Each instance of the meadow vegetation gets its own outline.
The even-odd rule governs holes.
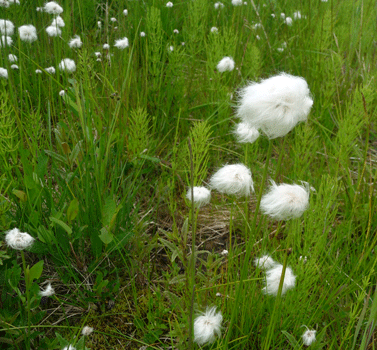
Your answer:
[[[56,24],[46,33],[57,13],[47,13],[43,1],[0,1],[0,19],[11,21],[15,27],[9,41],[3,25],[0,44],[0,171],[0,349],[36,349],[304,349],[308,340],[301,335],[307,330],[316,330],[312,349],[375,349],[377,311],[376,246],[377,240],[376,200],[377,158],[376,24],[377,8],[374,0],[309,0],[221,1],[199,0],[172,2],[158,0],[58,1],[64,26]],[[257,82],[283,72],[306,79],[314,103],[306,121],[298,124],[285,136],[269,139],[264,133],[253,143],[238,143],[234,134],[239,90],[252,81]],[[247,196],[230,195],[213,190],[210,204],[199,207],[190,199],[191,186],[209,186],[212,174],[225,165],[243,163],[251,172],[255,191]],[[302,185],[310,191],[309,205],[300,217],[277,221],[260,210],[261,196],[267,192],[271,182]],[[265,267],[252,262],[266,255],[281,264],[294,285],[286,290],[281,284],[274,296],[267,292]],[[221,327],[215,329],[212,343],[198,340],[194,319],[215,306]],[[15,227],[35,238],[31,246],[21,251],[6,243],[5,235]],[[36,27],[37,41],[24,41],[17,28],[29,23]]]

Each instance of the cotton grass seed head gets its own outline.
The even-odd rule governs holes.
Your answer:
[[[288,26],[292,26],[293,21],[291,17],[286,17],[285,22]]]
[[[241,6],[243,4],[243,0],[232,0],[232,5],[235,6]]]
[[[12,68],[10,69],[19,69],[18,65],[14,64],[13,63],[10,67]]]
[[[256,141],[260,135],[259,131],[255,128],[250,126],[246,123],[240,122],[242,123],[237,124],[236,128],[234,129],[234,133],[239,143],[252,143]]]
[[[55,74],[56,71],[54,67],[47,67],[49,68],[45,68],[45,71],[50,74]]]
[[[30,25],[24,25],[18,28],[20,39],[22,41],[28,42],[31,43],[37,40],[37,34],[36,29],[33,25],[29,24]]]
[[[61,18],[63,17],[57,16],[58,17],[54,18],[51,24],[51,26],[56,26],[61,28],[65,26],[65,23],[63,19]]]
[[[82,331],[82,335],[85,336],[89,336],[94,330],[94,328],[89,326],[84,326],[86,327],[83,327]]]
[[[214,5],[214,8],[217,10],[224,8],[224,4],[220,2],[216,2]]]
[[[193,197],[194,205],[199,208],[210,203],[211,197],[211,191],[204,187],[193,187]],[[186,198],[191,202],[192,202],[192,193],[191,188],[189,188],[186,194]]]
[[[260,206],[263,213],[270,216],[272,218],[278,220],[287,220],[300,217],[308,207],[309,203],[309,194],[310,192],[308,184],[301,185],[293,184],[295,185],[283,184],[278,185],[273,181],[271,181],[271,185],[268,192],[262,197]]]
[[[23,250],[28,248],[32,246],[34,242],[35,239],[27,233],[26,232],[22,232],[17,228],[15,228],[9,231],[8,231],[5,237],[5,242],[6,240],[7,245],[16,250]]]
[[[0,48],[6,47],[7,46],[11,46],[13,43],[13,41],[11,37],[9,36],[4,36],[4,35],[0,37]]]
[[[74,346],[70,345],[69,345],[65,347],[61,350],[76,350],[76,348]]]
[[[13,62],[17,62],[18,60],[17,56],[13,54],[9,54],[8,57],[9,61],[13,63]]]
[[[220,73],[227,71],[231,71],[233,70],[235,66],[235,62],[234,62],[233,58],[229,57],[225,57],[218,63],[217,68]]]
[[[236,164],[232,165],[228,165],[224,166],[217,171],[210,179],[210,187],[218,191],[229,195],[244,196],[249,196],[252,190],[254,192],[253,182],[251,172],[245,165],[241,164]]]
[[[166,5],[166,7],[170,8],[173,7],[173,3],[171,2],[167,2]]]
[[[254,264],[255,266],[260,268],[261,269],[266,269],[266,270],[270,269],[276,265],[277,263],[268,255],[264,255],[264,256],[254,259]]]
[[[72,59],[66,58],[59,63],[59,69],[70,73],[76,71],[76,67],[75,63]]]
[[[122,50],[128,47],[129,46],[129,42],[127,37],[124,37],[124,38],[116,40],[114,46],[121,50]]]
[[[61,14],[63,12],[63,8],[57,3],[54,1],[49,2],[45,3],[44,8],[43,8],[46,13],[57,15]]]
[[[281,277],[282,275],[283,265],[277,264],[271,268],[266,271],[266,286],[261,290],[266,294],[270,295],[277,296]],[[287,266],[286,268],[281,295],[283,295],[290,289],[294,288],[295,284],[296,278],[291,268]]]
[[[303,342],[305,346],[309,346],[316,341],[316,330],[311,330],[307,329],[303,334],[302,336]]]
[[[9,20],[0,19],[0,34],[10,36],[14,34],[14,24]]]
[[[223,318],[221,312],[216,313],[216,306],[211,308],[207,308],[206,312],[202,315],[197,317],[194,322],[194,341],[199,345],[203,345],[207,343],[212,343],[215,341],[216,335],[220,337],[221,335],[221,323]]]
[[[60,28],[57,26],[48,26],[46,29],[46,33],[51,37],[55,37],[60,36],[62,32]]]
[[[216,27],[211,27],[210,31],[212,32],[210,33],[218,33],[218,28]]]
[[[0,77],[3,78],[8,79],[8,73],[7,69],[6,69],[2,67],[0,67]]]
[[[108,50],[110,47],[110,45],[106,43],[103,45],[103,49]]]
[[[128,10],[126,9],[123,10],[123,15],[126,16],[128,15]]]
[[[51,283],[49,283],[45,289],[46,290],[41,290],[39,293],[39,295],[43,297],[47,297],[51,296],[55,294],[55,290],[54,289],[51,285]]]
[[[10,2],[7,0],[0,0],[0,7],[8,8],[10,6]]]
[[[306,120],[313,103],[307,83],[304,78],[290,75],[285,73],[263,80],[259,83],[253,82],[241,90],[239,94],[239,101],[237,109],[237,116],[244,122],[248,123],[255,128],[260,129],[271,139],[284,136],[298,123]]]
[[[70,48],[81,48],[83,44],[80,37],[77,35],[75,35],[74,38],[72,38],[68,44]]]
[[[140,31],[140,37],[145,37],[146,35],[146,33],[142,31],[141,33]]]

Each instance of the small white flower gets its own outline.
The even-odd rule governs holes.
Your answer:
[[[241,143],[252,143],[256,141],[260,135],[258,130],[255,128],[250,126],[246,123],[240,122],[242,123],[237,124],[237,126],[234,131],[234,133],[237,137],[237,141]]]
[[[39,292],[39,295],[43,297],[47,297],[51,296],[55,294],[54,288],[51,285],[51,283],[49,283],[46,288],[45,290]]]
[[[59,63],[59,69],[65,71],[69,72],[73,72],[76,71],[76,67],[75,63],[72,59],[66,58]]]
[[[221,323],[223,318],[221,312],[216,314],[216,306],[211,308],[207,308],[206,312],[202,315],[197,317],[194,322],[194,341],[199,345],[203,345],[207,343],[212,343],[215,341],[216,335],[221,336]]]
[[[173,7],[173,3],[169,1],[169,2],[166,3],[166,7],[170,8]]]
[[[4,35],[0,37],[0,48],[2,47],[11,46],[13,42],[12,38],[9,36],[4,36]]]
[[[249,4],[246,2],[246,1],[242,4],[246,6]]]
[[[76,350],[76,348],[71,345],[65,347],[61,350]]]
[[[103,45],[103,49],[108,50],[110,47],[110,45],[106,43]]]
[[[64,19],[63,21],[62,17],[58,16],[55,18],[54,18],[51,24],[51,26],[63,27],[65,26]]]
[[[258,83],[253,82],[241,90],[239,94],[239,105],[237,111],[237,115],[241,120],[258,129],[260,129],[271,139],[284,136],[298,123],[306,120],[313,103],[307,83],[304,78],[290,75],[285,73],[281,73],[268,79],[265,79]]]
[[[215,189],[221,193],[225,193],[229,195],[245,196],[249,196],[252,190],[254,191],[252,176],[250,171],[245,165],[241,164],[236,164],[232,165],[226,165],[221,168],[211,177],[210,182],[210,187]]]
[[[19,69],[18,65],[14,64],[13,63],[10,67],[12,68],[10,69]]]
[[[275,266],[276,262],[268,255],[265,255],[260,258],[256,258],[254,261],[255,266],[259,267],[261,269],[265,269],[267,270]]]
[[[218,33],[218,28],[216,27],[211,27],[210,31],[212,32],[210,33]]]
[[[46,13],[58,15],[62,13],[63,12],[63,8],[58,4],[54,1],[50,1],[52,2],[47,2],[44,6],[44,10]]]
[[[300,11],[296,11],[295,13],[294,11],[293,18],[296,19],[301,19],[302,17]]]
[[[124,38],[116,40],[114,46],[117,47],[117,48],[122,50],[128,47],[129,46],[129,42],[127,37],[124,37]]]
[[[178,34],[179,34],[179,30],[178,29],[175,29],[174,28],[173,33]]]
[[[15,228],[9,231],[8,231],[5,237],[5,242],[6,240],[7,245],[14,249],[19,250],[23,250],[27,248],[31,247],[34,242],[35,239],[27,233],[26,232],[22,232],[17,228]]]
[[[77,35],[75,35],[74,38],[71,39],[68,45],[69,45],[70,48],[81,48],[83,44],[80,37]]]
[[[0,0],[0,7],[8,8],[10,5],[9,1],[7,0]]]
[[[229,252],[227,251],[229,250],[224,249],[220,254],[220,255],[225,256],[227,256]]]
[[[0,77],[3,78],[8,79],[8,73],[7,69],[0,67]]]
[[[140,32],[140,37],[145,37],[146,35],[146,33],[144,32]]]
[[[220,2],[216,2],[214,5],[214,7],[216,10],[220,9],[224,7],[224,4]]]
[[[0,19],[0,34],[6,35],[10,36],[13,35],[14,31],[14,24],[9,20]]]
[[[59,93],[59,96],[63,97],[65,95],[66,91],[65,90],[61,90]]]
[[[37,74],[42,74],[42,70],[38,69],[36,69],[35,72]]]
[[[47,67],[49,68],[45,68],[45,71],[50,74],[55,74],[55,70],[56,71],[54,67]]]
[[[117,22],[117,19],[114,17],[113,17],[109,19],[111,20],[109,21],[113,22]]]
[[[231,71],[234,69],[235,63],[233,59],[234,58],[229,57],[225,57],[218,63],[217,68],[220,73],[227,71]]]
[[[243,4],[243,0],[232,0],[233,7],[234,6],[241,6]]]
[[[60,28],[57,26],[48,26],[46,29],[47,34],[51,37],[55,37],[60,36],[62,32]]]
[[[262,197],[260,205],[263,213],[270,216],[272,218],[278,220],[286,220],[300,217],[307,208],[309,204],[309,187],[307,183],[305,186],[284,184],[277,185],[274,181],[271,181],[271,186],[268,192]]]
[[[304,345],[309,346],[314,342],[316,341],[316,330],[311,330],[307,329],[302,336],[303,341]]]
[[[193,187],[194,206],[201,207],[210,203],[211,197],[211,191],[204,187]],[[191,188],[187,191],[186,196],[186,197],[191,203],[192,199],[192,195]]]
[[[126,16],[128,15],[128,10],[126,9],[124,10],[123,11],[123,15]]]
[[[286,17],[285,22],[288,26],[292,26],[293,21],[291,17]]]
[[[87,336],[88,336],[94,331],[93,327],[88,326],[84,326],[86,327],[83,327],[82,331],[82,335]]]
[[[278,264],[266,271],[266,286],[262,290],[265,294],[277,296],[281,277],[282,275],[283,265]],[[296,277],[293,273],[292,269],[287,266],[286,269],[282,289],[282,295],[284,295],[287,291],[295,286]]]

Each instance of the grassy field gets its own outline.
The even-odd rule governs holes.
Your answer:
[[[197,0],[168,3],[160,0],[59,1],[61,8],[40,1],[0,1],[0,349],[48,349],[306,349],[304,331],[315,330],[316,340],[308,347],[314,349],[375,349],[377,345],[376,208],[377,154],[376,26],[377,6],[374,0],[311,0],[221,1]],[[284,136],[269,139],[264,131],[254,143],[240,143],[235,136],[240,89],[283,72],[306,79],[314,103],[307,118]],[[211,178],[222,166],[242,163],[251,171],[255,191],[243,197],[212,190],[210,204],[198,208],[190,199],[192,186],[210,186]],[[264,214],[261,197],[269,191],[271,182],[302,185],[310,192],[308,205],[299,217],[280,220]],[[215,306],[221,327],[210,328],[211,342],[198,340],[198,315]],[[281,265],[286,277],[277,279],[277,293],[269,293],[268,271],[254,260],[266,255]],[[26,249],[16,249],[6,236],[14,227],[35,239]],[[225,56],[234,59],[234,69],[223,71],[217,65]],[[19,27],[32,24],[37,31],[26,36]],[[284,289],[287,278],[292,279],[291,288]]]

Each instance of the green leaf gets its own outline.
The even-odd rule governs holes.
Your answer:
[[[37,279],[41,276],[43,269],[44,261],[42,260],[38,262],[35,265],[30,268],[29,273],[29,280],[32,281],[35,279]]]
[[[66,224],[62,221],[54,217],[50,217],[49,219],[53,222],[57,224],[63,228],[68,234],[69,235],[73,234],[72,233],[72,229]]]
[[[114,200],[110,197],[107,197],[105,201],[105,204],[103,208],[103,214],[102,212],[103,220],[103,226],[110,226],[110,222],[111,222],[114,215],[116,215],[116,204]]]
[[[291,346],[296,347],[298,343],[294,336],[285,331],[281,331],[286,337]]]
[[[108,231],[106,227],[104,227],[100,230],[101,234],[100,233],[99,237],[103,243],[107,245],[107,244],[111,243],[114,237],[111,233],[111,232]]]
[[[12,192],[15,196],[19,198],[21,202],[26,202],[27,200],[27,196],[25,192],[18,190],[14,189]]]
[[[79,203],[77,198],[74,198],[70,203],[70,204],[67,210],[67,218],[69,223],[70,223],[75,219],[78,214],[79,210]]]

